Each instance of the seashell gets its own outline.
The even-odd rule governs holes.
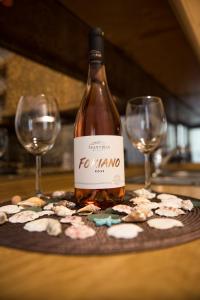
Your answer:
[[[11,202],[13,205],[17,205],[21,200],[22,202],[22,200],[21,196],[17,195],[16,195],[11,198]]]
[[[88,204],[90,205],[86,205],[86,206],[82,208],[77,211],[78,213],[89,212],[94,213],[100,210],[101,210],[101,208],[93,204]]]
[[[49,235],[53,236],[57,236],[62,233],[62,228],[60,222],[58,220],[52,219],[49,218],[48,221],[47,229],[46,230]]]
[[[161,204],[162,204],[168,207],[181,208],[182,203],[182,199],[176,196],[172,195],[172,198],[170,194],[169,198],[168,195],[169,194],[165,194],[163,195],[167,195],[166,197],[159,199],[161,200]]]
[[[174,208],[181,208],[182,204],[182,199],[177,198],[175,199],[176,198],[172,199],[165,200],[160,203],[160,207],[164,207],[163,206],[165,207]]]
[[[175,199],[179,197],[176,196],[171,194],[167,194],[163,193],[164,194],[160,194],[156,197],[160,200],[163,201],[170,199]]]
[[[118,224],[120,225],[115,225],[106,230],[108,235],[116,238],[120,238],[129,239],[137,237],[138,233],[143,231],[144,230],[140,227],[134,224]]]
[[[66,200],[62,200],[58,202],[54,205],[61,205],[66,207],[70,209],[72,209],[76,207],[76,204],[73,202]]]
[[[79,214],[79,216],[88,216],[93,214],[93,212],[81,212],[77,214]]]
[[[194,208],[194,206],[191,200],[182,200],[181,207],[182,209],[190,211]]]
[[[164,218],[155,218],[157,219],[152,219],[147,221],[148,225],[153,228],[162,230],[167,229],[169,229],[175,227],[182,227],[184,226],[182,222],[174,219]]]
[[[141,204],[145,204],[150,203],[152,202],[146,198],[142,196],[138,196],[140,197],[136,197],[129,200],[131,202],[132,202],[137,205]]]
[[[49,219],[48,218],[44,218],[42,219],[36,220],[26,223],[23,228],[28,231],[31,232],[41,232],[46,231]]]
[[[69,227],[65,230],[65,235],[73,239],[85,239],[94,236],[96,234],[95,230],[90,227],[86,225],[75,226],[73,225]]]
[[[164,207],[164,206],[160,208],[155,211],[155,213],[161,216],[171,217],[175,217],[185,213],[182,209],[170,207]]]
[[[138,196],[145,197],[143,198],[151,199],[155,198],[156,194],[155,193],[151,193],[151,192],[143,188],[141,189],[135,190],[134,193]]]
[[[73,225],[82,225],[85,223],[81,220],[83,219],[79,216],[67,216],[63,218],[59,221],[62,223],[69,223]]]
[[[21,208],[16,205],[4,205],[6,206],[1,206],[0,208],[0,212],[5,212],[7,214],[14,214],[19,212],[23,209]]]
[[[112,207],[112,210],[122,213],[129,214],[132,212],[133,208],[127,205],[119,204],[120,205],[116,205]]]
[[[1,225],[8,221],[7,216],[5,212],[0,212],[0,225]]]
[[[27,211],[22,211],[10,217],[9,220],[10,223],[25,223],[36,219],[40,217],[39,216],[37,212],[26,210]]]
[[[52,197],[54,198],[61,199],[64,197],[65,197],[66,193],[66,191],[59,190],[61,191],[55,191],[52,193]]]
[[[133,209],[134,213],[136,210],[136,212],[143,213],[145,214],[146,218],[151,217],[153,214],[152,210],[147,207],[143,205],[137,205],[139,206],[135,206]]]
[[[32,197],[30,198],[29,198],[25,200],[19,202],[18,205],[23,206],[39,207],[43,207],[46,203],[45,201],[37,197]]]
[[[51,210],[44,210],[46,211],[37,212],[39,216],[39,217],[47,215],[48,216],[56,214]]]
[[[72,215],[77,212],[74,210],[69,209],[66,207],[61,205],[59,206],[55,206],[53,209],[53,210],[57,216],[63,217],[67,216]]]
[[[147,220],[147,217],[145,213],[139,210],[135,211],[134,211],[130,214],[122,218],[123,221],[126,222],[143,222]]]
[[[101,226],[105,225],[109,227],[115,224],[117,224],[121,223],[121,219],[119,218],[112,218],[112,216],[110,215],[106,216],[108,217],[104,217],[100,218],[102,217],[94,218],[93,221],[95,222],[96,226]]]
[[[152,210],[156,209],[160,207],[160,203],[154,202],[149,202],[151,203],[146,203],[137,205],[136,207],[141,208],[145,208],[151,210]]]
[[[46,205],[42,208],[45,210],[52,210],[54,206],[54,203],[50,203]]]

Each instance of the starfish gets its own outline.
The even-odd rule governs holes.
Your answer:
[[[109,227],[115,224],[117,224],[121,223],[121,220],[120,219],[116,219],[115,217],[115,219],[110,216],[109,216],[105,218],[94,218],[93,221],[95,222],[96,226],[101,226],[105,225]]]

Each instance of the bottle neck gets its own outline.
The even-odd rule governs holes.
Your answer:
[[[89,67],[88,80],[88,84],[95,83],[100,83],[106,85],[107,85],[107,81],[105,67],[104,63],[100,62],[90,62]]]

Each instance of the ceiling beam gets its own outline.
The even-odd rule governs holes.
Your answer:
[[[86,79],[88,66],[87,57],[88,48],[87,43],[90,27],[67,9],[60,1],[52,0],[15,0],[13,6],[7,7],[0,3],[0,44],[5,47],[24,56],[50,67],[58,71],[82,80]],[[173,122],[185,123],[190,126],[190,121],[195,113],[180,101],[175,98],[153,78],[147,74],[144,70],[131,59],[125,55],[123,51],[106,40],[105,44],[106,62],[109,85],[110,85],[112,93],[125,100],[119,102],[120,112],[124,113],[127,99],[131,97],[142,95],[158,95],[165,100],[165,105],[168,117]],[[182,110],[187,112],[187,118],[183,119],[182,115],[171,110],[171,101],[175,106],[179,113]]]

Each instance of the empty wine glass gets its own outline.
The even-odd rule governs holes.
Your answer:
[[[43,155],[53,147],[55,141],[60,129],[60,119],[58,107],[56,100],[53,97],[42,94],[35,97],[31,96],[22,96],[19,101],[17,108],[15,119],[15,128],[17,136],[20,142],[25,149],[32,154],[36,156],[36,169],[35,188],[35,192],[36,196],[41,197],[46,197],[42,194],[40,185],[41,169],[41,156]]]
[[[6,128],[0,128],[0,158],[4,156],[5,153],[8,146],[8,132]]]
[[[129,138],[134,146],[141,152],[144,153],[145,159],[145,188],[149,190],[151,189],[151,176],[150,161],[149,156],[159,145],[166,133],[167,127],[167,123],[163,106],[162,101],[160,98],[152,96],[145,96],[134,98],[128,101],[126,111],[126,128]]]

